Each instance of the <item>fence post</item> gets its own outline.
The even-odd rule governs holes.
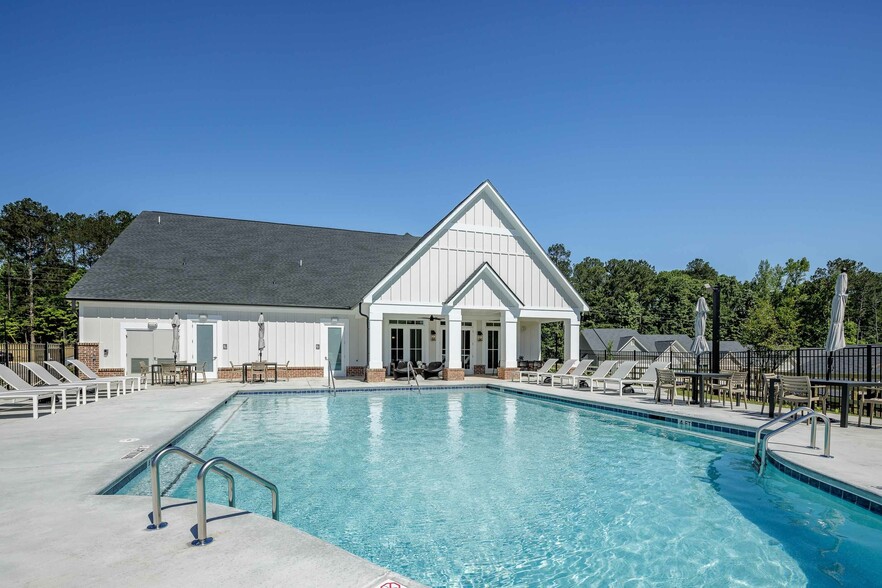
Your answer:
[[[749,348],[747,351],[747,390],[746,394],[747,398],[751,398],[751,386],[753,377],[751,359],[751,351]]]
[[[64,365],[66,358],[66,346],[64,341],[62,341],[60,345],[60,355],[59,362]]]
[[[866,375],[866,381],[872,381],[872,345],[867,343],[866,350],[866,369],[865,367]]]
[[[637,353],[636,348],[633,352],[633,360],[636,361],[637,361]]]
[[[796,347],[796,375],[802,375],[801,364],[801,351],[800,347]]]
[[[9,348],[9,344],[8,340],[4,340],[4,346],[5,358],[4,360],[6,365],[8,366],[10,362]]]
[[[44,349],[43,362],[50,358],[49,357],[50,350],[49,349],[49,345],[48,341],[44,341]]]
[[[73,358],[75,359],[79,359],[79,352],[78,354],[79,346],[79,342],[77,342],[73,344],[74,346],[74,351]]]

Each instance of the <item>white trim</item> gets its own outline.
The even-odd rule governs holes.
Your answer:
[[[484,181],[473,192],[441,220],[435,228],[422,238],[418,246],[407,255],[370,290],[362,301],[371,304],[377,296],[406,270],[414,261],[425,253],[434,243],[437,237],[443,232],[449,230],[454,223],[454,219],[484,193],[501,208],[508,221],[517,227],[521,237],[525,239],[532,249],[531,256],[536,262],[542,264],[550,273],[557,286],[571,298],[569,302],[573,305],[573,311],[588,312],[589,308],[572,285],[563,275],[525,226],[488,180]]]
[[[466,282],[457,287],[455,295],[445,302],[445,306],[459,307],[463,299],[474,287],[479,281],[484,280],[490,284],[494,284],[504,293],[501,295],[493,290],[509,310],[519,309],[523,306],[521,302],[508,285],[503,281],[490,264],[485,262],[478,269]],[[507,302],[501,298],[508,298]]]
[[[480,225],[474,225],[462,223],[454,223],[448,228],[455,230],[504,236],[515,236],[509,229],[502,227],[492,227]]]

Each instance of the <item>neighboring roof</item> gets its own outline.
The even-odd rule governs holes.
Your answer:
[[[146,211],[139,214],[68,294],[69,299],[90,300],[162,302],[327,308],[353,308],[420,240],[415,236],[390,234]]]
[[[640,335],[635,329],[619,328],[590,328],[582,330],[581,337],[582,342],[591,350],[597,352],[603,352],[608,348],[608,344],[611,344],[610,349],[616,351],[631,338]]]
[[[748,349],[738,341],[720,341],[720,349],[722,353],[744,352]]]
[[[641,334],[634,329],[622,328],[591,328],[581,330],[581,349],[585,350],[589,349],[597,353],[605,352],[609,343],[611,351],[618,351],[632,339],[636,341],[639,346],[648,351],[660,353],[666,351],[675,341],[687,351],[691,348],[692,338],[684,334],[659,334],[649,335]],[[722,353],[746,351],[745,347],[737,341],[720,341],[720,348]]]
[[[682,334],[667,334],[647,335],[642,334],[635,336],[643,347],[650,351],[663,352],[669,349],[674,342],[678,343],[687,351],[691,348],[692,338]]]

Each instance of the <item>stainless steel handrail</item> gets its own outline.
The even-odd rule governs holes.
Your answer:
[[[824,446],[822,456],[829,458],[833,457],[830,452],[831,442],[831,423],[829,417],[823,414],[819,413],[808,407],[799,407],[786,414],[778,417],[758,428],[755,437],[754,463],[758,462],[758,474],[763,475],[766,464],[766,456],[769,440],[776,435],[785,431],[807,420],[811,420],[810,447],[816,450],[816,424],[818,419],[824,420],[825,430]],[[797,417],[793,421],[782,427],[771,432],[762,438],[761,433],[773,425],[790,417]],[[805,413],[798,417],[799,413]]]
[[[336,395],[336,379],[334,375],[331,363],[329,357],[325,357],[328,369],[328,387],[332,392],[335,397]]]
[[[417,374],[416,374],[411,361],[407,361],[408,379],[408,385],[411,381],[411,375],[413,376],[413,380],[416,384],[419,393],[421,392],[419,383],[417,379]]]
[[[204,465],[206,461],[191,453],[176,446],[170,446],[161,450],[154,455],[150,462],[153,515],[152,524],[148,525],[148,529],[152,530],[164,528],[167,524],[162,521],[159,465],[162,459],[167,455],[172,453],[183,457],[192,463],[198,465]],[[222,470],[215,470],[228,481],[228,503],[230,507],[235,507],[235,483],[232,475]]]
[[[193,545],[206,545],[212,542],[212,538],[207,536],[207,512],[205,485],[205,478],[209,472],[221,465],[262,485],[270,490],[272,499],[272,519],[279,521],[279,503],[277,486],[260,476],[223,457],[215,457],[205,462],[201,467],[196,477],[197,501],[197,539],[192,542]]]

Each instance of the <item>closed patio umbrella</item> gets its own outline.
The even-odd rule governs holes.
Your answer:
[[[257,323],[258,327],[258,339],[259,361],[262,361],[262,353],[265,347],[265,330],[264,317],[263,313],[260,313]]]
[[[832,300],[830,326],[824,348],[828,354],[827,371],[827,379],[831,377],[833,358],[832,353],[846,346],[844,334],[844,328],[845,308],[847,296],[847,272],[842,272],[837,279],[835,294]]]
[[[695,309],[694,330],[694,338],[690,350],[697,358],[703,353],[709,352],[710,348],[704,334],[705,332],[708,311],[708,307],[704,297],[700,297],[697,302]]]
[[[178,313],[175,313],[172,320],[172,352],[175,364],[177,362],[177,358],[179,354],[180,350],[180,321]]]

